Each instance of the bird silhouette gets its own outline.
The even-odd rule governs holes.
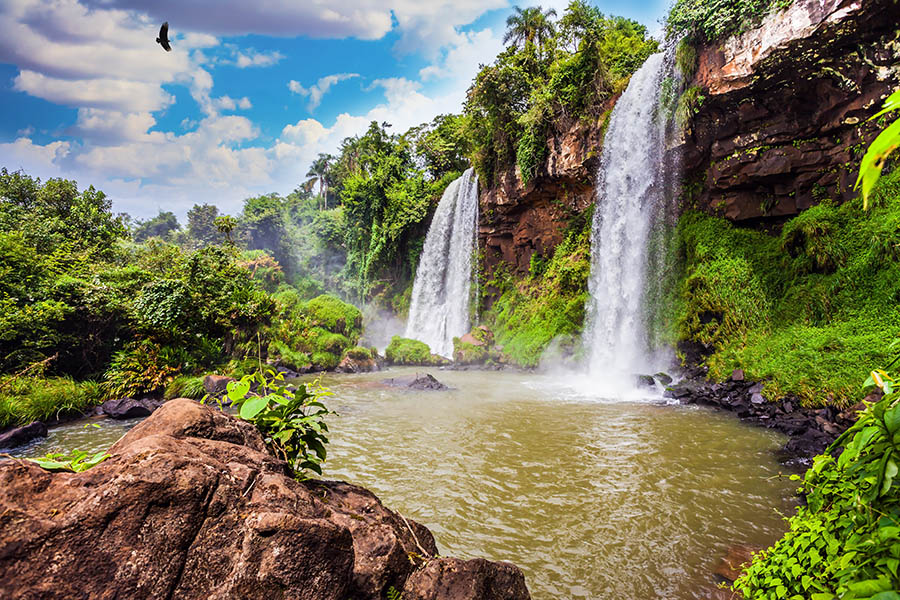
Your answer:
[[[159,37],[156,38],[156,42],[160,44],[165,51],[171,51],[171,48],[168,37],[168,22],[164,22],[161,27],[159,33]]]

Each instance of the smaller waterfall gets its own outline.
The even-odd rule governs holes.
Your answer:
[[[459,178],[450,183],[444,192],[430,226],[419,262],[414,282],[409,315],[405,336],[426,342],[433,352],[447,357],[451,356],[453,349],[452,339],[469,331],[469,309],[478,212],[478,179],[471,167]]]

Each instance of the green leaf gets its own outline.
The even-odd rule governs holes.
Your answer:
[[[869,120],[874,120],[887,113],[893,110],[900,109],[900,90],[897,90],[890,95],[885,102],[881,111],[872,116]]]
[[[884,472],[880,493],[882,495],[886,493],[890,490],[893,480],[898,472],[898,466],[892,457],[887,461]]]
[[[892,434],[900,430],[900,403],[888,409],[884,414],[884,418],[885,424],[889,432]]]
[[[26,460],[34,462],[44,469],[53,471],[58,470],[73,470],[70,463],[47,458],[30,458]]]
[[[861,162],[859,175],[854,189],[862,188],[862,193],[864,201],[864,210],[868,208],[868,198],[875,184],[880,177],[885,161],[890,154],[900,146],[900,119],[898,119],[881,132],[869,146]]]
[[[281,405],[288,405],[291,403],[292,399],[277,393],[267,396],[272,400]]]
[[[268,398],[261,396],[255,396],[244,402],[240,409],[240,417],[245,420],[251,420],[259,414],[268,404]]]
[[[239,401],[245,398],[250,388],[250,382],[248,378],[243,378],[239,381],[228,382],[226,389],[228,398],[233,402]]]

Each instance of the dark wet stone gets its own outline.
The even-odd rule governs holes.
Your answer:
[[[146,398],[140,399],[125,398],[105,401],[101,406],[104,414],[113,419],[126,419],[142,417],[146,417],[153,413],[163,402],[159,400]]]
[[[638,387],[644,387],[655,388],[656,383],[653,377],[649,375],[636,375],[636,383]]]
[[[20,446],[34,439],[48,436],[48,431],[46,425],[39,421],[35,421],[27,425],[11,429],[3,433],[0,433],[0,448],[8,449]]]
[[[437,391],[450,389],[449,387],[440,382],[431,375],[427,374],[418,374],[411,376],[392,378],[383,380],[383,383],[395,387],[402,387],[410,389],[430,391]]]
[[[660,372],[655,374],[654,373],[654,377],[662,386],[667,386],[672,383],[673,379],[671,376],[664,372]]]

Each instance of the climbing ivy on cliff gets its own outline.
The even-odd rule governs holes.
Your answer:
[[[694,43],[707,43],[734,34],[740,33],[759,23],[769,12],[786,8],[792,4],[793,0],[677,0],[671,9],[666,19],[665,25],[667,37],[677,39],[687,35]]]

